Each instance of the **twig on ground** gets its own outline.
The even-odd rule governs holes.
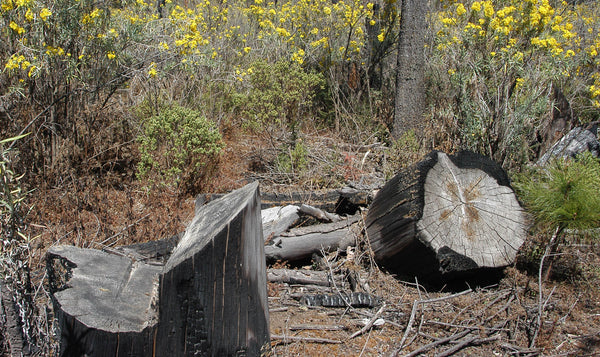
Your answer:
[[[381,307],[365,326],[351,335],[348,339],[352,339],[362,334],[371,329],[371,328],[375,322],[377,320],[384,310],[386,306],[385,302]]]
[[[293,331],[300,330],[324,330],[328,331],[345,330],[347,329],[347,327],[343,325],[319,325],[303,324],[301,325],[293,325],[289,327],[289,330]]]
[[[467,289],[467,290],[454,294],[441,297],[424,300],[414,300],[410,317],[404,334],[398,348],[392,353],[392,356],[397,356],[402,349],[405,345],[404,344],[408,336],[411,331],[415,316],[419,305],[442,301],[452,299],[472,292],[472,289]]]
[[[489,342],[495,341],[500,339],[500,335],[495,335],[490,337],[484,338],[472,337],[464,339],[456,345],[449,349],[441,353],[434,355],[437,357],[445,357],[450,356],[454,354],[458,351],[468,346],[473,345],[478,345]]]
[[[413,357],[425,352],[433,348],[446,343],[462,338],[472,332],[475,329],[467,329],[463,331],[442,339],[439,339],[433,342],[423,346],[419,348],[404,356],[405,357]]]
[[[334,344],[341,344],[343,341],[323,338],[309,337],[295,336],[275,335],[271,334],[271,340],[281,340],[282,343],[287,343],[300,342],[298,341],[305,342],[317,343]]]

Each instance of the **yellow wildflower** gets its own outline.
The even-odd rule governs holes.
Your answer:
[[[42,20],[45,21],[52,15],[52,12],[47,8],[43,8],[40,12],[40,14],[39,15]]]

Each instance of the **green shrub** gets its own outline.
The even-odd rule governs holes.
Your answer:
[[[301,140],[297,140],[294,144],[288,146],[284,146],[277,158],[277,169],[282,172],[291,173],[301,173],[308,168],[308,151],[306,147]]]
[[[514,183],[515,188],[526,207],[534,216],[538,223],[547,224],[564,229],[587,229],[598,226],[600,222],[600,171],[600,163],[589,152],[578,156],[578,160],[566,160],[562,159],[554,161],[547,169],[538,168],[526,174],[519,175]]]
[[[549,276],[554,258],[561,243],[565,243],[567,231],[577,232],[600,226],[600,174],[600,162],[588,152],[578,156],[576,160],[556,160],[545,168],[536,168],[516,176],[513,185],[519,197],[529,212],[533,214],[539,230],[547,238],[534,243],[530,259],[539,256],[541,251],[541,246],[546,246],[546,250],[541,259],[542,265],[544,259],[548,259],[548,265],[545,269],[545,279]]]
[[[139,148],[141,155],[141,160],[138,165],[138,179],[146,178],[177,189],[182,192],[197,191],[211,176],[218,163],[219,154],[224,147],[221,135],[214,125],[197,111],[176,105],[161,109],[159,114],[142,120],[142,130],[138,137]]]
[[[299,64],[283,60],[273,64],[262,61],[255,62],[248,71],[249,81],[249,87],[247,93],[238,96],[237,103],[238,109],[245,118],[244,126],[251,129],[272,130],[282,126],[294,134],[301,124],[301,119],[316,115],[316,109],[313,104],[313,99],[319,90],[324,89],[325,83],[323,76],[319,74],[305,72]]]

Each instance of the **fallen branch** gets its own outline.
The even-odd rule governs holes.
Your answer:
[[[284,343],[291,343],[300,341],[305,342],[317,343],[334,344],[341,344],[343,341],[322,338],[308,337],[295,336],[275,335],[271,334],[271,340],[280,340]]]
[[[474,345],[478,345],[498,340],[500,339],[500,335],[495,335],[490,337],[484,338],[473,337],[464,339],[453,347],[439,354],[435,355],[437,357],[445,357],[450,356],[454,354],[458,351],[466,347]]]
[[[358,234],[358,223],[360,216],[356,215],[338,222],[305,227],[293,229],[271,240],[271,244],[265,246],[265,255],[268,261],[295,261],[309,258],[315,253],[326,252],[330,252],[337,249],[345,249],[349,246],[355,244],[355,238]]]
[[[404,356],[405,357],[414,357],[440,345],[462,338],[467,335],[473,331],[473,329],[468,329],[461,332],[442,339],[439,339],[433,342],[423,346],[419,348]]]
[[[381,307],[365,326],[351,335],[348,339],[352,339],[366,332],[371,329],[376,320],[377,320],[384,310],[386,306],[385,302]]]
[[[468,293],[472,292],[472,289],[467,289],[467,290],[454,294],[441,297],[424,300],[414,300],[410,317],[404,334],[399,346],[391,355],[396,357],[403,348],[408,335],[412,329],[412,325],[414,322],[415,315],[419,305],[424,304],[442,301],[452,299],[462,295],[468,294]]]
[[[267,278],[269,282],[312,285],[323,286],[331,286],[331,278],[325,271],[302,270],[280,269],[268,269],[267,274]]]
[[[337,222],[343,219],[339,215],[330,213],[317,208],[306,204],[302,204],[299,209],[299,212],[309,215],[318,219],[324,222]]]
[[[289,327],[289,330],[293,331],[302,330],[320,330],[329,331],[346,330],[347,328],[346,326],[342,325],[317,325],[307,324],[304,324],[300,325],[293,325]]]

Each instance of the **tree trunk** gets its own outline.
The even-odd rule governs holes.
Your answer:
[[[422,161],[396,175],[379,191],[370,208],[365,222],[372,249],[377,260],[405,275],[418,276],[436,283],[451,278],[460,278],[486,270],[502,268],[514,262],[517,251],[526,237],[525,216],[509,184],[508,177],[501,167],[489,159],[477,154],[464,151],[452,157],[440,152],[432,152]]]
[[[424,62],[424,54],[425,36],[427,29],[426,19],[428,11],[428,0],[403,0],[401,6],[400,32],[398,42],[397,67],[395,106],[394,120],[392,134],[393,139],[398,139],[409,130],[414,130],[417,134],[421,132],[425,103]]]
[[[62,246],[50,248],[48,255],[48,269],[58,323],[61,333],[60,356],[193,356],[197,355],[224,356],[242,355],[259,356],[270,341],[266,284],[266,270],[260,214],[260,198],[256,182],[201,207],[163,267],[156,260],[138,261],[129,254],[117,255],[90,249]],[[156,246],[166,252],[170,249],[168,244]],[[148,246],[138,247],[136,253],[147,251]]]

